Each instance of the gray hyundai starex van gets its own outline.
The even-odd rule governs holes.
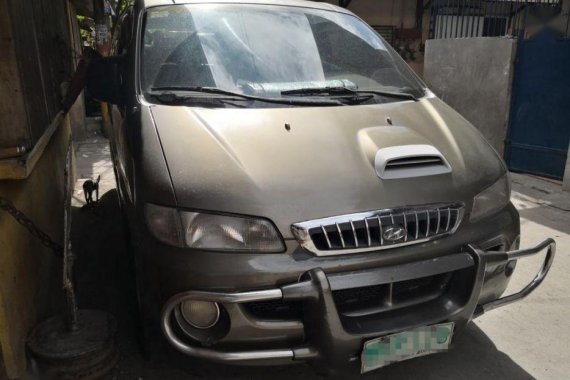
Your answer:
[[[519,249],[519,216],[510,201],[509,177],[504,162],[472,125],[433,94],[394,51],[373,29],[347,10],[326,3],[299,1],[230,1],[138,0],[122,19],[113,38],[113,56],[91,61],[87,85],[94,97],[112,104],[111,148],[121,203],[128,220],[136,264],[139,301],[147,346],[155,329],[177,350],[198,358],[234,364],[273,364],[308,362],[321,372],[333,372],[356,366],[363,373],[394,362],[447,349],[453,338],[472,318],[525,297],[543,281],[553,260],[556,245],[550,238],[530,249]],[[519,293],[502,297],[518,259],[546,251],[544,263],[534,280]]]

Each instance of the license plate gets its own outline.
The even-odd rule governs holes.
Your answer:
[[[365,342],[361,357],[361,372],[364,373],[397,362],[413,358],[443,351],[448,349],[452,338],[454,326],[453,322],[421,327],[378,338]]]

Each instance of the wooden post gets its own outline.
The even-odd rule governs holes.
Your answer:
[[[0,0],[0,97],[0,159],[5,158],[19,156],[26,152],[30,146],[30,136],[29,125],[20,77],[21,76],[16,49],[11,13],[9,11],[8,0]]]

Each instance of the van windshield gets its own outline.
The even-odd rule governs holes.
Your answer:
[[[424,96],[424,85],[399,56],[376,32],[356,17],[343,13],[292,6],[241,4],[193,4],[189,5],[173,5],[150,8],[146,13],[142,49],[142,88],[147,93],[159,89],[215,89],[258,97],[284,98],[313,96],[318,97],[338,95],[340,89],[351,93],[362,90],[418,96]],[[395,96],[391,101],[402,100]],[[333,89],[337,90],[328,92],[322,90]]]

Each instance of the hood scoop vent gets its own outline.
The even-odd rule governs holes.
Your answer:
[[[440,152],[434,147],[430,145],[404,145],[385,148],[378,150],[375,157],[375,169],[378,176],[382,179],[394,179],[418,177],[450,173],[451,169],[450,165]]]
[[[446,165],[441,157],[433,156],[414,156],[416,157],[399,158],[391,160],[386,163],[385,170],[395,170],[404,169],[412,167],[416,167],[416,168],[433,166],[442,165]]]

